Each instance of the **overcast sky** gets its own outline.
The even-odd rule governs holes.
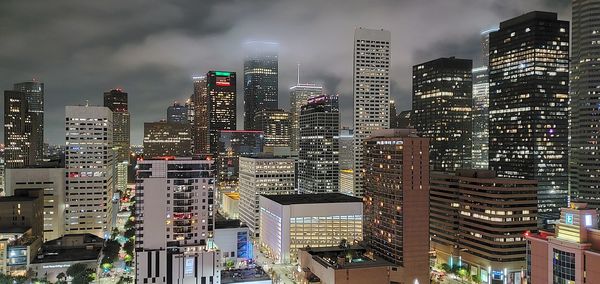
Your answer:
[[[192,92],[191,76],[213,70],[238,71],[238,86],[241,86],[243,63],[242,43],[249,40],[266,40],[280,42],[279,73],[279,107],[288,109],[288,88],[296,82],[296,64],[301,63],[301,82],[321,82],[329,93],[341,93],[342,125],[352,126],[352,66],[353,32],[356,27],[383,28],[392,31],[392,96],[396,99],[399,110],[410,109],[411,66],[432,59],[449,56],[477,58],[479,50],[479,35],[481,31],[498,26],[499,22],[532,10],[556,11],[561,19],[570,20],[570,2],[566,0],[317,0],[262,1],[258,0],[181,0],[175,1],[155,0],[49,1],[1,0],[0,5],[0,85],[4,90],[11,89],[13,83],[36,78],[46,84],[45,141],[53,144],[64,143],[64,106],[88,103],[102,105],[102,92],[118,86],[128,92],[132,124],[132,144],[142,143],[143,122],[160,120],[166,116],[166,107],[175,100],[184,101]],[[238,128],[242,127],[243,89],[238,87]]]

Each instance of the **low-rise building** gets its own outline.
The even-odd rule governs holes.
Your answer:
[[[220,219],[218,213],[216,222],[215,220],[214,242],[221,252],[222,258],[222,262],[225,268],[238,268],[253,257],[252,244],[248,227],[239,220],[235,219]]]
[[[221,283],[224,284],[271,284],[273,283],[271,279],[267,273],[260,267],[255,267],[253,268],[237,269],[225,270],[221,271]]]
[[[298,249],[308,247],[325,247],[339,244],[343,240],[353,242],[362,240],[363,236],[362,231],[363,208],[362,199],[339,193],[324,193],[320,194],[260,195],[260,244],[267,250],[267,254],[278,263],[296,263]]]

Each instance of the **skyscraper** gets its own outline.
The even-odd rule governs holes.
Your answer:
[[[209,99],[207,88],[206,76],[193,76],[193,85],[194,91],[191,100],[194,107],[194,118],[191,130],[194,150],[193,154],[206,154],[210,152],[209,143],[209,133],[208,129],[209,125],[209,113],[208,109]]]
[[[469,167],[471,158],[472,104],[472,60],[451,58],[441,58],[421,64],[413,66],[413,115],[411,119],[414,126],[422,137],[430,138],[430,156],[432,169],[439,171],[453,171],[462,167]]]
[[[272,109],[270,110],[262,110],[256,113],[255,122],[256,129],[264,133],[265,141],[265,147],[290,147],[290,113],[280,109]]]
[[[323,93],[323,87],[313,84],[300,84],[298,81],[298,84],[290,88],[290,104],[291,126],[291,151],[298,151],[299,145],[300,136],[299,132],[300,130],[299,121],[300,117],[301,107],[306,104],[308,98],[315,96],[322,95]]]
[[[559,219],[559,208],[566,206],[568,186],[567,170],[568,162],[568,102],[569,62],[569,22],[557,20],[557,14],[545,12],[531,12],[521,16],[502,22],[498,31],[490,33],[490,85],[489,166],[501,177],[533,179],[538,181],[539,225],[547,225],[549,220]]]
[[[218,151],[218,155],[216,159],[217,178],[218,200],[220,201],[223,193],[237,192],[239,180],[239,157],[251,157],[259,154],[263,151],[264,143],[264,135],[262,131],[248,130],[224,130],[220,132]]]
[[[390,99],[389,104],[389,110],[390,124],[389,128],[393,129],[394,128],[398,128],[398,121],[397,110],[396,105],[394,100]]]
[[[14,90],[25,93],[27,98],[29,111],[31,119],[31,135],[30,139],[31,141],[30,150],[33,154],[33,164],[38,164],[43,160],[44,150],[43,146],[44,140],[44,83],[39,82],[34,79],[34,80],[14,84]]]
[[[390,47],[391,35],[389,31],[383,30],[375,30],[363,28],[356,28],[354,35],[353,76],[353,96],[354,110],[353,114],[354,128],[354,172],[355,176],[354,191],[354,196],[362,196],[363,179],[363,140],[376,130],[389,128],[390,68]]]
[[[278,109],[278,53],[279,43],[256,41],[246,42],[244,47],[246,53],[244,63],[244,129],[249,130],[258,130],[255,123],[256,113],[263,110]]]
[[[178,102],[174,102],[173,105],[169,106],[167,109],[167,122],[170,123],[188,124],[189,122],[189,116],[188,118],[189,113],[188,106],[186,105],[182,105]]]
[[[144,138],[143,142],[144,148],[144,158],[154,158],[167,156],[186,157],[191,155],[192,138],[191,137],[189,125],[180,123],[171,123],[165,121],[151,122],[144,123]]]
[[[215,221],[214,194],[214,168],[213,161],[199,158],[175,158],[173,159],[143,160],[138,163],[136,186],[136,232],[136,283],[220,283],[220,252],[215,249],[212,241]]]
[[[35,164],[35,154],[31,147],[32,139],[32,116],[30,111],[26,93],[17,91],[4,91],[4,155],[6,168],[17,168],[24,167]]]
[[[373,132],[371,137],[365,140],[365,150],[364,163],[365,173],[363,202],[364,206],[364,219],[363,224],[364,242],[375,254],[392,263],[399,266],[404,277],[400,283],[429,283],[429,232],[428,228],[429,220],[429,144],[427,138],[417,137],[415,129],[387,129]]]
[[[337,95],[322,95],[308,99],[307,104],[302,106],[300,118],[300,142],[298,178],[298,189],[300,193],[326,193],[339,191],[339,104]]]
[[[109,108],[97,106],[65,106],[66,146],[65,156],[66,166],[66,193],[65,198],[67,205],[65,213],[65,233],[70,234],[90,233],[102,237],[111,232],[112,227],[114,176],[113,127],[112,123],[113,115]]]
[[[600,2],[595,0],[573,0],[572,5],[572,28],[570,93],[571,125],[570,183],[571,199],[588,203],[591,208],[600,209],[600,101],[600,51],[598,47],[600,40],[600,31],[597,26],[600,19]]]
[[[224,130],[236,130],[236,73],[223,71],[210,71],[207,75],[208,111],[209,148],[211,154],[216,154],[218,150],[219,131]]]
[[[115,160],[117,163],[125,161],[129,161],[130,137],[130,115],[128,111],[128,94],[121,89],[114,89],[104,93],[104,106],[110,109],[113,115],[113,146],[115,150]]]

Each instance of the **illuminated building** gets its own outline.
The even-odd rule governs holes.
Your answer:
[[[429,139],[418,137],[415,129],[389,129],[376,131],[365,141],[364,165],[365,171],[363,203],[364,203],[364,243],[375,255],[397,265],[403,278],[398,283],[428,283],[429,279],[429,159]]]
[[[15,91],[4,91],[4,156],[6,168],[17,168],[35,164],[35,154],[31,146],[32,140],[32,116],[30,111],[26,93]]]
[[[194,92],[191,98],[191,102],[194,110],[194,118],[192,124],[192,134],[194,149],[193,153],[197,155],[200,154],[206,154],[210,152],[209,143],[209,133],[208,129],[209,123],[209,117],[208,104],[209,100],[207,86],[206,76],[195,76],[193,79]]]
[[[354,130],[349,128],[345,127],[340,129],[339,140],[339,167],[342,171],[342,169],[353,169],[354,163],[354,143]]]
[[[408,128],[414,128],[411,123],[412,110],[404,110],[406,111],[401,111],[397,116],[397,128],[401,129]]]
[[[52,240],[60,237],[64,235],[65,225],[65,172],[65,167],[45,168],[30,168],[7,169],[5,175],[6,188],[5,195],[12,196],[16,190],[43,190],[43,237],[44,241]]]
[[[236,73],[223,71],[211,71],[207,74],[208,112],[209,146],[211,154],[216,154],[218,150],[219,131],[224,130],[236,130]]]
[[[165,158],[161,159],[139,161],[136,182],[136,237],[135,241],[136,265],[136,283],[220,283],[220,252],[212,246],[216,211],[214,207],[215,179],[214,165],[212,160],[200,158]]]
[[[297,85],[290,87],[290,105],[291,127],[291,151],[299,151],[300,135],[300,119],[301,107],[306,104],[308,99],[311,97],[321,95],[323,94],[323,87],[313,84],[300,84],[298,81]]]
[[[182,105],[175,101],[172,105],[167,108],[167,122],[170,123],[174,123],[187,124],[190,122],[189,115],[188,105]]]
[[[363,209],[361,199],[338,193],[321,193],[315,194],[260,195],[260,243],[268,252],[277,263],[296,263],[298,250],[308,246],[313,248],[339,245],[342,240],[352,243],[362,240]]]
[[[389,31],[358,28],[354,32],[353,77],[353,91],[354,153],[354,170],[355,176],[353,196],[362,196],[363,188],[363,140],[370,136],[372,132],[376,130],[389,128],[390,123],[389,110],[390,88],[390,47],[391,35]]]
[[[278,54],[279,44],[271,42],[251,41],[245,43],[244,78],[244,129],[249,130],[261,130],[256,123],[256,114],[261,111],[274,109],[278,109]]]
[[[316,193],[337,192],[339,188],[339,143],[338,139],[339,133],[339,104],[337,95],[323,95],[309,98],[306,104],[301,108],[300,123],[300,140],[298,174],[298,190],[302,193]]]
[[[525,265],[526,248],[523,233],[537,228],[537,189],[535,180],[499,178],[493,171],[478,169],[461,169],[454,173],[432,172],[430,182],[430,225],[431,247],[435,252],[437,263],[445,263],[454,268],[459,267],[466,269],[470,278],[476,277],[482,283],[521,283],[523,269]]]
[[[66,148],[65,152],[66,170],[66,189],[65,234],[90,233],[102,237],[112,231],[113,215],[113,195],[115,184],[114,170],[115,166],[112,138],[113,127],[112,123],[113,115],[109,108],[97,106],[84,106],[65,106]]]
[[[339,175],[339,192],[342,193],[349,195],[353,195],[353,191],[354,185],[353,186],[354,178],[354,173],[352,169],[341,169]]]
[[[527,240],[527,284],[544,283],[566,283],[571,284],[600,283],[600,231],[598,227],[598,211],[587,207],[586,203],[571,203],[571,207],[561,209],[559,221],[556,225],[556,235],[542,231],[538,233],[524,233]]]
[[[239,172],[239,158],[255,156],[263,151],[264,141],[264,136],[262,131],[248,130],[224,130],[220,132],[218,150],[218,155],[216,159],[217,181],[218,196],[217,200],[221,201],[224,198],[223,193],[234,192],[238,192]]]
[[[472,103],[472,60],[458,59],[454,57],[441,58],[421,64],[413,66],[413,96],[412,107],[413,113],[411,121],[421,137],[430,138],[430,159],[432,169],[440,171],[453,171],[462,167],[470,167],[471,161]]]
[[[165,156],[170,156],[185,157],[191,155],[192,140],[190,132],[190,128],[188,124],[174,123],[169,123],[165,121],[158,122],[148,122],[144,123],[144,148],[143,152],[145,158],[153,158]]]
[[[44,84],[34,79],[33,80],[14,84],[13,89],[16,91],[24,93],[28,103],[28,110],[31,121],[30,151],[32,152],[33,160],[28,165],[38,164],[43,160],[44,126]]]
[[[398,121],[397,110],[396,105],[394,100],[390,99],[389,102],[389,112],[390,124],[389,128],[394,129],[394,128],[398,128]]]
[[[496,171],[500,177],[538,180],[539,226],[548,226],[551,221],[558,218],[559,209],[567,204],[568,179],[567,175],[568,157],[568,112],[569,52],[569,22],[557,20],[556,13],[540,12],[531,12],[515,18],[502,22],[498,31],[490,33],[489,100],[489,168]]]
[[[597,46],[600,42],[600,30],[597,25],[600,20],[600,2],[593,0],[573,0],[572,5],[572,36],[570,70],[570,138],[571,152],[570,157],[571,161],[569,169],[571,199],[588,203],[591,208],[600,209],[600,115],[600,50]]]
[[[272,109],[259,111],[255,115],[255,129],[263,132],[265,140],[264,147],[290,147],[290,122],[290,113],[280,109]]]
[[[295,180],[295,162],[293,158],[259,157],[240,157],[239,191],[240,195],[239,211],[240,215],[240,220],[246,224],[254,236],[258,236],[259,232],[259,195],[266,194],[272,195],[277,194],[291,194],[295,192],[294,184]]]
[[[110,109],[113,115],[113,146],[115,150],[115,161],[120,162],[129,161],[130,143],[130,115],[128,111],[128,94],[121,89],[114,89],[104,93],[104,106]]]

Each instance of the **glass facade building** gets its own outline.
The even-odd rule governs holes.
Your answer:
[[[129,162],[130,142],[130,115],[128,109],[128,94],[121,89],[114,89],[104,93],[104,106],[110,109],[113,114],[113,144],[115,151],[115,156],[116,162]]]
[[[252,41],[245,44],[244,77],[244,129],[249,130],[259,130],[255,120],[257,112],[264,110],[278,109],[278,56],[279,44],[272,42]]]
[[[236,73],[224,71],[209,71],[206,77],[207,82],[208,104],[208,120],[209,142],[210,154],[218,154],[218,147],[219,131],[224,130],[236,130],[236,112]]]
[[[311,97],[321,95],[323,94],[323,87],[312,84],[302,84],[298,83],[298,84],[290,88],[290,105],[291,127],[291,151],[298,151],[299,147],[300,137],[300,119],[301,107],[306,104],[308,99]]]

